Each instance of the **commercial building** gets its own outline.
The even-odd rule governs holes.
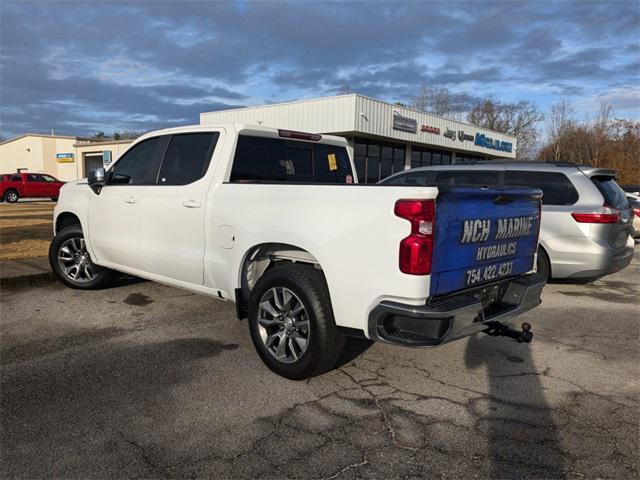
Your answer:
[[[23,171],[43,173],[47,173],[63,181],[70,181],[85,177],[89,171],[115,160],[122,154],[133,140],[90,141],[71,136],[50,135],[27,133],[0,143],[0,173],[9,173]]]
[[[218,125],[226,123],[258,124],[265,126],[316,133],[339,135],[347,138],[361,183],[374,183],[387,176],[398,171],[419,166],[459,163],[497,158],[513,159],[516,155],[516,138],[511,136],[355,94],[349,94],[316,99],[201,113],[199,122],[203,125]]]
[[[497,158],[515,159],[517,146],[515,137],[355,94],[349,94],[316,99],[201,113],[199,122],[203,125],[218,125],[226,123],[256,124],[278,128],[343,136],[347,138],[360,183],[373,183],[397,171],[420,166],[459,163]],[[0,174],[21,171],[43,172],[65,181],[86,177],[89,171],[117,160],[133,140],[93,141],[76,137],[34,134],[26,134],[0,143]]]
[[[84,178],[92,170],[105,166],[116,160],[127,150],[129,146],[134,140],[132,139],[114,140],[100,142],[81,140],[74,144],[74,150],[77,161],[76,168],[76,178]]]

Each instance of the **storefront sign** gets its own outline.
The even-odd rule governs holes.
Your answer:
[[[512,152],[512,143],[490,138],[483,134],[477,133],[475,137],[475,145],[477,145],[485,148],[494,149],[500,151],[508,152]]]
[[[57,154],[56,155],[57,163],[73,163],[74,161],[74,154],[72,153],[59,153]]]
[[[456,132],[453,130],[447,129],[443,134],[443,136],[450,139],[454,141],[456,140]]]
[[[412,133],[417,133],[417,120],[407,117],[402,116],[398,114],[393,114],[393,129],[407,132]]]
[[[461,141],[474,141],[474,136],[472,135],[466,134],[464,131],[460,130],[458,132],[458,139]]]
[[[421,131],[423,132],[437,134],[439,135],[440,133],[440,129],[436,127],[426,125],[422,125],[421,127]]]

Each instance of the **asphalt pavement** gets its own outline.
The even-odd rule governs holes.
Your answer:
[[[534,342],[528,345],[482,335],[434,349],[412,349],[352,340],[337,370],[308,381],[294,382],[278,377],[261,364],[251,345],[246,322],[235,321],[233,304],[148,282],[126,279],[107,291],[77,292],[54,282],[4,289],[1,294],[0,337],[0,477],[5,478],[159,478],[163,477],[246,478],[563,478],[638,478],[639,447],[639,384],[640,256],[637,251],[633,264],[622,272],[589,284],[556,283],[545,287],[542,306],[520,318],[533,324]]]

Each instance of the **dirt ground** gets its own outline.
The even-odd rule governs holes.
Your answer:
[[[45,201],[41,202],[21,202],[14,204],[0,203],[0,260],[13,260],[46,256],[52,236],[52,213],[56,202]]]

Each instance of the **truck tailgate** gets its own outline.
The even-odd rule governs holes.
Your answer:
[[[541,191],[537,189],[516,187],[439,187],[440,193],[436,202],[436,216],[430,293],[431,297],[439,296],[525,273],[532,270],[537,249],[540,223],[540,207]]]

